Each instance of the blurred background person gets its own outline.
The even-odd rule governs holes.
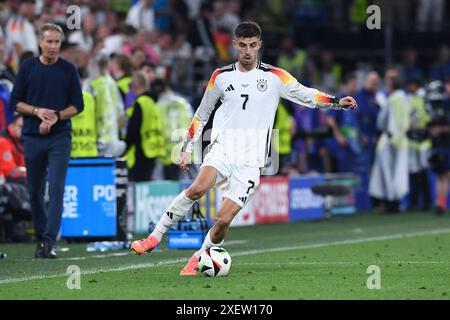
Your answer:
[[[193,109],[189,102],[183,97],[171,89],[163,79],[157,79],[153,82],[153,86],[158,93],[157,105],[161,119],[162,133],[164,140],[164,154],[158,158],[163,166],[163,175],[165,180],[179,180],[180,176],[180,171],[178,165],[178,157],[181,151],[183,140],[186,135],[190,122],[193,116]]]
[[[83,87],[82,93],[84,106],[84,111],[72,118],[72,142],[71,157],[73,158],[98,157],[98,151],[97,146],[98,142],[97,119],[96,100],[92,88],[88,86]],[[84,82],[86,76],[80,75],[80,80]]]
[[[365,78],[364,85],[359,91],[356,96],[358,103],[358,109],[356,113],[358,119],[360,139],[362,147],[362,152],[367,155],[368,159],[367,161],[370,167],[374,160],[375,149],[379,134],[379,131],[376,124],[376,120],[380,111],[380,107],[376,99],[376,94],[379,89],[380,79],[379,74],[375,71],[369,71]]]
[[[413,48],[407,48],[403,50],[402,55],[402,61],[401,65],[402,73],[402,78],[406,81],[410,80],[411,79],[417,79],[422,80],[424,75],[422,70],[418,64],[418,62],[417,51]]]
[[[126,21],[127,24],[132,26],[137,29],[141,28],[141,27],[149,31],[153,31],[155,28],[155,11],[153,5],[155,0],[138,0],[130,9],[127,14]]]
[[[126,146],[124,142],[120,140],[120,131],[125,122],[125,114],[123,102],[119,89],[115,81],[108,72],[109,58],[105,55],[99,54],[96,59],[98,66],[99,74],[92,79],[89,83],[95,100],[98,138],[98,156],[110,156],[114,157],[122,155]]]
[[[4,38],[0,37],[0,130],[6,129],[7,125],[11,123],[13,119],[13,111],[8,107],[11,93],[15,79],[15,75],[14,72],[10,66],[4,62],[6,51],[6,46]]]
[[[450,77],[443,83],[438,80],[430,82],[426,87],[426,104],[431,116],[431,120],[428,124],[428,130],[430,134],[432,142],[432,147],[430,160],[430,167],[437,176],[436,187],[436,215],[443,215],[447,209],[447,198],[449,189],[450,155]]]
[[[328,146],[330,153],[335,161],[337,162],[333,171],[340,172],[353,172],[356,160],[359,156],[361,152],[361,147],[359,141],[359,128],[357,112],[338,112],[335,110],[329,110],[326,114],[326,122],[332,130],[334,138],[331,140]],[[355,73],[349,73],[344,80],[343,91],[337,95],[340,98],[350,95],[351,96],[356,96],[357,92],[357,81]]]
[[[440,46],[437,56],[436,60],[433,64],[430,69],[430,74],[432,79],[440,80],[443,81],[448,77],[450,76],[450,49],[449,45],[445,44],[444,44]]]
[[[111,57],[108,71],[115,81],[119,90],[123,105],[125,103],[126,97],[130,90],[131,83],[132,79],[131,75],[132,73],[132,64],[131,59],[127,56],[123,54],[116,54]],[[125,105],[125,108],[130,107]]]
[[[406,82],[406,88],[411,108],[410,119],[410,127],[408,131],[408,136],[410,140],[409,151],[409,166],[410,180],[409,209],[413,211],[428,211],[431,206],[431,197],[429,185],[428,172],[429,165],[428,161],[431,149],[431,141],[427,133],[427,126],[431,119],[425,107],[425,93],[421,86],[421,82],[419,78],[412,78]]]
[[[29,234],[29,229],[32,229],[31,220],[30,198],[27,190],[26,171],[21,135],[23,124],[23,117],[20,113],[15,113],[13,122],[5,129],[0,132],[0,199],[0,242],[31,242],[32,238]]]
[[[153,99],[147,95],[148,87],[145,77],[141,73],[137,72],[133,74],[132,83],[132,89],[136,97],[136,103],[130,108],[131,114],[128,123],[125,141],[126,145],[125,158],[126,158],[129,171],[129,181],[151,181],[157,158],[164,155],[164,140],[160,112]]]
[[[389,73],[385,79],[385,88],[387,92],[387,102],[379,114],[378,123],[382,132],[376,148],[375,162],[371,174],[369,188],[369,194],[373,197],[384,201],[386,212],[395,213],[400,211],[400,200],[408,193],[409,189],[408,157],[409,145],[407,134],[410,124],[410,112],[411,108],[406,95],[402,88],[401,78],[397,74],[389,75]]]
[[[7,57],[8,64],[12,67],[14,71],[17,71],[19,67],[19,60],[22,53],[26,51],[32,52],[34,56],[37,56],[39,52],[38,46],[37,31],[32,22],[35,15],[35,0],[26,0],[24,1],[20,1],[20,5],[17,14],[10,17],[5,28],[8,53],[8,59]]]
[[[328,49],[323,49],[320,54],[320,60],[318,66],[316,70],[315,78],[315,82],[319,84],[319,87],[321,91],[336,93],[339,89],[341,85],[342,77],[342,65],[335,61],[335,57],[332,51]]]
[[[306,61],[306,52],[296,46],[295,38],[291,35],[287,35],[281,40],[280,55],[277,61],[277,64],[279,67],[289,71],[292,75],[298,79],[302,79],[305,67]]]
[[[274,122],[274,127],[277,131],[272,133],[278,135],[278,143],[275,143],[274,147],[273,152],[277,152],[279,157],[279,172],[282,174],[287,175],[293,164],[292,157],[292,140],[293,136],[296,131],[294,118],[292,117],[293,109],[289,101],[280,98],[280,102],[277,109]]]
[[[13,181],[24,180],[21,182],[25,183],[24,178],[26,178],[26,170],[23,149],[23,144],[21,140],[23,121],[23,116],[19,113],[15,113],[13,121],[8,127],[0,132],[0,175],[7,181]]]

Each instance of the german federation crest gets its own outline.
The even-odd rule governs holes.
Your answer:
[[[262,92],[266,91],[268,86],[267,84],[267,80],[263,79],[259,79],[258,81],[257,79],[257,89]]]

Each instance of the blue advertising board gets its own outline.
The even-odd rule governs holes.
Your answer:
[[[71,159],[69,165],[66,180],[64,199],[64,208],[61,229],[61,237],[102,237],[115,236],[117,231],[116,210],[115,159],[105,158],[87,158],[85,159]]]
[[[196,249],[201,247],[204,241],[205,236],[205,232],[198,230],[200,231],[189,230],[185,231],[179,230],[169,230],[167,240],[167,244],[169,249]]]
[[[309,177],[291,177],[289,180],[289,204],[290,208],[289,213],[289,221],[319,220],[324,217],[323,198],[320,196],[313,194],[311,190],[311,186],[324,183],[324,178],[321,176],[313,176]]]

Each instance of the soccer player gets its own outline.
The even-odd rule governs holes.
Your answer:
[[[177,223],[191,208],[195,200],[199,199],[213,186],[224,186],[224,200],[216,216],[216,222],[207,234],[200,250],[194,253],[179,275],[196,275],[198,271],[198,258],[204,251],[213,246],[221,246],[233,219],[251,198],[259,184],[261,170],[265,165],[269,151],[273,123],[280,96],[303,106],[314,108],[349,109],[356,108],[356,100],[350,96],[339,99],[302,85],[286,71],[261,62],[257,57],[262,44],[260,27],[255,22],[242,22],[236,28],[233,44],[238,53],[238,62],[218,69],[212,74],[202,100],[191,122],[185,144],[180,157],[180,169],[187,173],[187,161],[190,157],[194,143],[201,135],[202,131],[218,101],[222,102],[214,117],[210,149],[205,157],[197,177],[191,186],[179,194],[171,203],[151,234],[147,238],[132,242],[132,249],[139,254],[152,251],[160,242],[163,236],[173,224]]]

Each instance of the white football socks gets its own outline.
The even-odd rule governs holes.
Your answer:
[[[210,231],[212,230],[209,230],[202,245],[201,249],[195,252],[194,255],[198,258],[199,258],[201,254],[209,248],[215,246],[221,246],[224,242],[224,240],[217,244],[212,243],[210,236]]]
[[[194,203],[194,200],[192,200],[185,195],[185,191],[182,191],[171,203],[164,214],[162,216],[156,226],[151,235],[156,237],[160,243],[162,238],[171,226],[179,221],[183,217],[188,213]]]

